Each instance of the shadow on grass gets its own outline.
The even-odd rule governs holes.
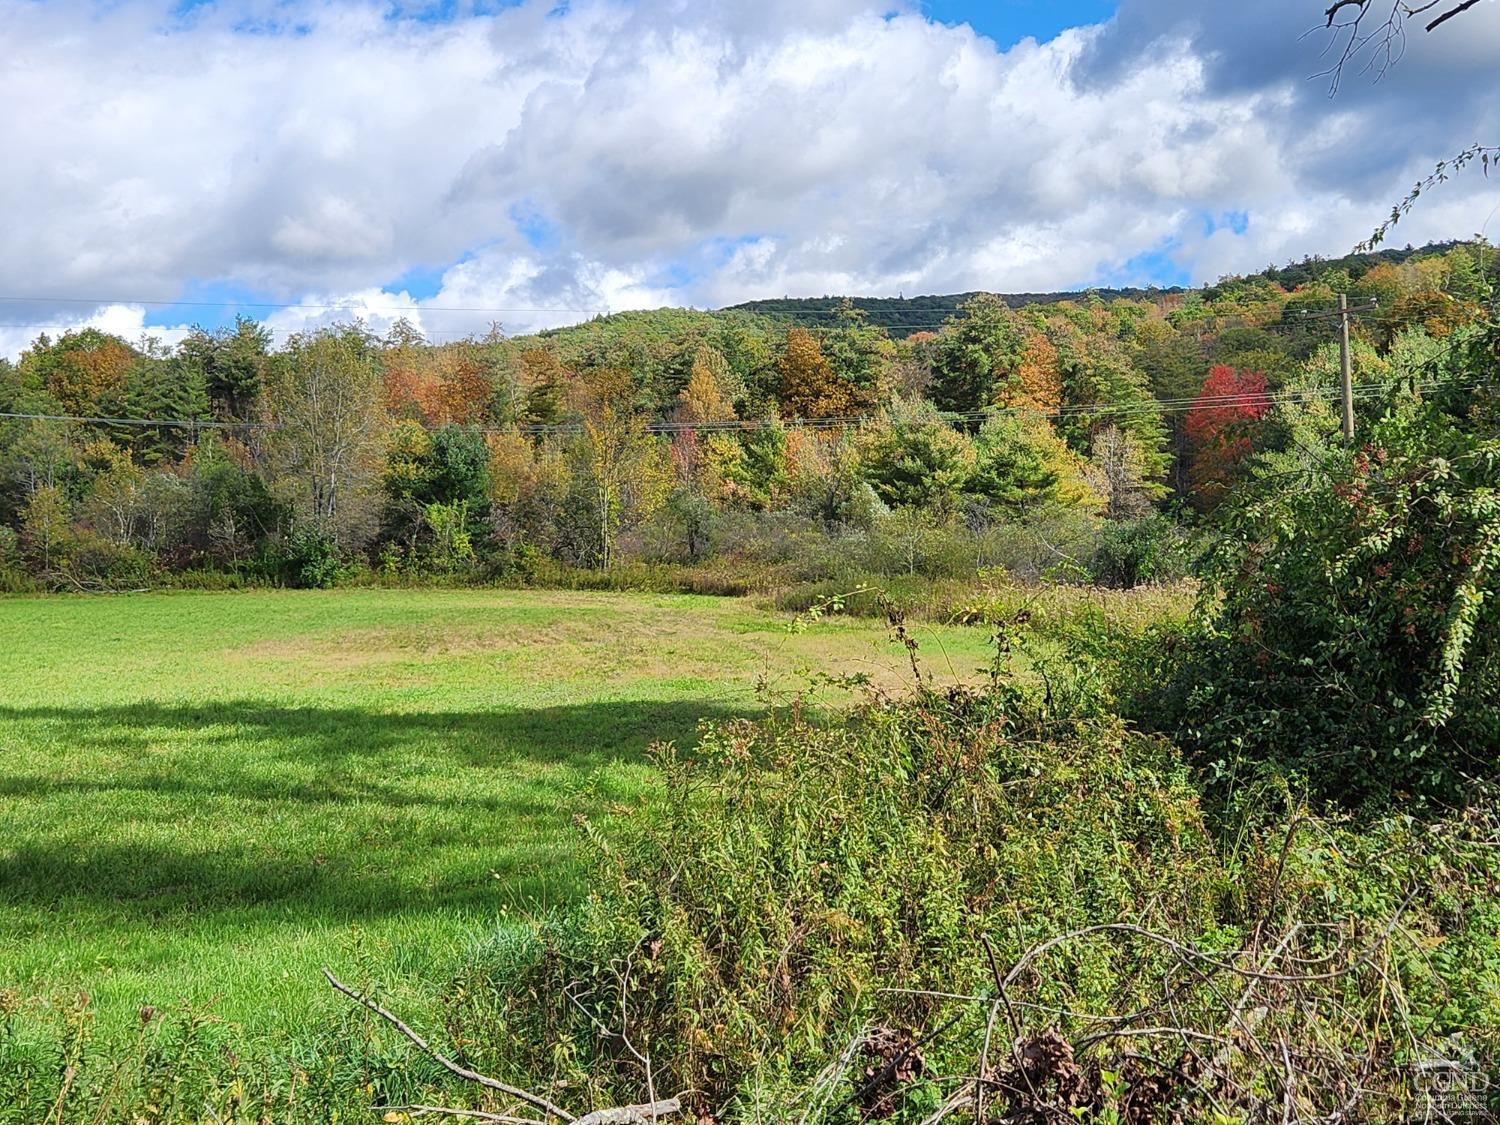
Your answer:
[[[342,922],[397,912],[482,908],[567,891],[577,840],[570,815],[634,796],[640,785],[603,767],[643,761],[646,747],[656,741],[696,742],[698,722],[744,715],[746,711],[701,703],[632,700],[493,712],[392,713],[230,701],[194,706],[144,703],[100,708],[0,707],[0,796],[14,817],[10,841],[0,841],[0,904],[162,919],[265,912]],[[75,749],[55,773],[37,770],[34,751],[22,772],[3,748],[60,746]]]

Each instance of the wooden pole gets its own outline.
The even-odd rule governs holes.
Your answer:
[[[1343,434],[1346,444],[1352,445],[1355,439],[1351,358],[1349,340],[1349,312],[1346,294],[1340,293],[1339,299],[1341,389]]]

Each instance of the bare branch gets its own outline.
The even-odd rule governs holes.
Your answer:
[[[339,981],[325,966],[321,971],[332,987],[378,1015],[427,1055],[456,1076],[512,1097],[564,1122],[574,1122],[578,1119],[545,1098],[502,1082],[464,1067],[434,1050],[427,1041],[396,1016],[373,1000]],[[596,1125],[603,1119],[595,1119]]]
[[[1330,77],[1330,96],[1337,93],[1346,67],[1368,51],[1369,56],[1360,73],[1374,72],[1374,80],[1379,81],[1389,69],[1399,61],[1405,50],[1407,21],[1439,7],[1445,0],[1390,0],[1390,9],[1383,21],[1371,29],[1367,21],[1377,0],[1336,0],[1324,11],[1325,21],[1322,30],[1330,33],[1329,48],[1343,40],[1338,56],[1331,66],[1314,77]],[[1476,6],[1481,0],[1460,0],[1425,24],[1425,31],[1431,32],[1448,21]]]
[[[1447,21],[1478,4],[1481,0],[1464,0],[1453,8],[1443,13],[1427,24],[1425,30],[1430,32]]]
[[[680,1098],[674,1097],[648,1104],[598,1110],[577,1119],[574,1125],[640,1125],[647,1122],[652,1122],[661,1117],[674,1115],[682,1110]]]

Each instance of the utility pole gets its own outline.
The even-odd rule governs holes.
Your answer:
[[[1346,293],[1339,293],[1339,299],[1341,390],[1342,404],[1343,434],[1346,444],[1353,445],[1355,437],[1351,359],[1349,340],[1349,311]]]

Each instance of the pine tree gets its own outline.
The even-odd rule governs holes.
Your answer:
[[[1022,337],[1015,314],[997,297],[982,294],[962,306],[962,317],[949,319],[932,347],[932,379],[929,394],[941,411],[972,412],[1007,400],[1020,358]]]

